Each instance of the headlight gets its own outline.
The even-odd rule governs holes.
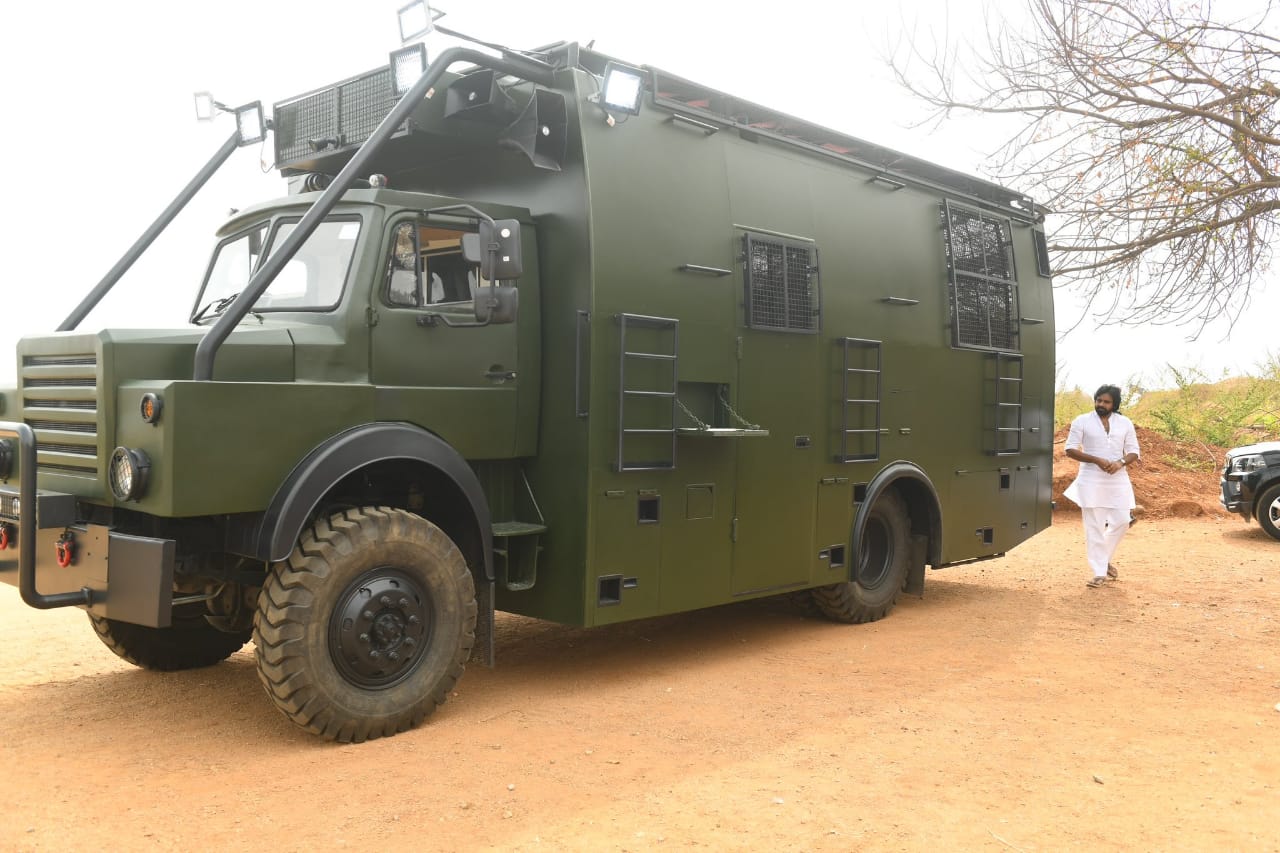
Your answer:
[[[122,447],[117,447],[111,456],[108,474],[110,488],[114,496],[120,501],[135,500],[141,497],[145,489],[150,466],[150,461],[144,451]]]
[[[1262,454],[1251,454],[1234,458],[1231,462],[1229,472],[1243,473],[1266,468],[1267,464]]]
[[[8,479],[12,473],[14,454],[14,449],[12,441],[8,439],[0,440],[0,479]]]

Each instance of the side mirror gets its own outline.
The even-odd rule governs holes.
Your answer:
[[[477,322],[483,324],[509,324],[516,321],[518,310],[519,292],[514,286],[491,285],[477,288],[474,297],[474,309]]]
[[[515,220],[497,220],[491,223],[487,221],[479,222],[479,234],[463,234],[462,245],[463,258],[469,263],[480,264],[482,278],[488,281],[509,280],[518,279],[522,274],[522,260],[519,222]]]

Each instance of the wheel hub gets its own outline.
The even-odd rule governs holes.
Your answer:
[[[425,588],[401,570],[384,567],[366,573],[351,583],[343,592],[331,616],[329,628],[329,645],[331,657],[341,674],[352,683],[365,688],[381,688],[393,685],[409,675],[421,660],[429,644],[431,627],[431,600]]]

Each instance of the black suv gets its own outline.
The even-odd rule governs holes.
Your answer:
[[[1240,514],[1247,520],[1256,517],[1260,525],[1272,537],[1280,541],[1280,440],[1239,447],[1228,451],[1221,481],[1221,503],[1227,510]]]

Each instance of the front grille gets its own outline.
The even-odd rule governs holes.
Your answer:
[[[68,356],[29,355],[22,358],[21,373],[24,422],[35,432],[38,471],[97,478],[99,471],[98,425],[98,382],[97,359],[93,354],[77,354]]]
[[[34,430],[46,430],[57,429],[65,431],[95,434],[97,430],[96,423],[82,424],[77,424],[65,423],[49,420],[38,420],[28,419],[25,423]]]
[[[24,366],[56,365],[61,366],[96,366],[97,360],[95,354],[80,356],[36,355],[24,356],[23,361]]]

